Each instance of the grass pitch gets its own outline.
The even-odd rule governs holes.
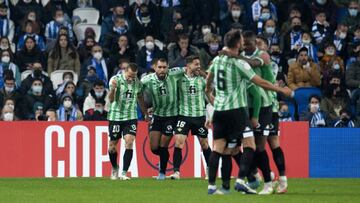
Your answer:
[[[106,203],[113,202],[120,202],[124,203],[131,202],[177,203],[208,202],[276,202],[276,203],[285,202],[360,202],[360,179],[289,179],[289,184],[288,193],[283,195],[272,195],[268,196],[252,195],[243,195],[233,190],[233,187],[230,195],[222,196],[211,196],[207,195],[207,184],[206,180],[194,179],[168,180],[160,182],[153,179],[133,179],[130,181],[112,181],[107,178],[95,178],[55,179],[0,179],[0,202],[22,202],[26,203],[35,202],[37,203],[42,202],[50,203],[55,202],[102,202]],[[222,180],[218,180],[219,185]]]

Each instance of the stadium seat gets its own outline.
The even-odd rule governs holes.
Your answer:
[[[67,72],[72,72],[74,76],[74,82],[76,85],[78,80],[78,76],[74,71],[68,70],[55,70],[57,71],[52,72],[50,76],[50,78],[53,84],[54,89],[57,89],[59,85],[63,83],[63,79],[62,78],[64,73]]]
[[[97,41],[95,42],[99,42],[101,30],[101,26],[96,24],[78,24],[74,26],[74,32],[78,41],[84,40],[85,36],[85,32],[86,28],[91,27],[95,32],[96,36],[95,40]]]
[[[41,3],[44,8],[50,1],[51,0],[41,0]],[[39,1],[38,0],[38,2],[39,2]]]
[[[165,45],[164,44],[164,43],[159,40],[155,39],[155,44],[162,52],[163,50]],[[143,38],[141,41],[140,39],[137,43],[137,47],[138,45],[139,51],[144,45],[145,47],[145,42]]]
[[[298,109],[298,114],[299,116],[301,112],[305,110],[308,105],[308,100],[310,96],[315,94],[316,95],[321,96],[321,92],[320,89],[312,87],[303,87],[295,90],[295,93],[294,98],[296,102]]]
[[[23,81],[27,76],[28,78],[28,75],[32,74],[32,70],[26,70],[22,72],[21,75],[21,81]]]
[[[80,18],[83,23],[90,24],[97,24],[100,16],[100,14],[98,10],[94,8],[78,8],[74,10],[73,11],[73,16],[77,16],[80,17]]]
[[[288,109],[292,119],[293,119],[294,122],[295,120],[295,107],[294,103],[290,101],[286,101],[287,106],[288,104]]]

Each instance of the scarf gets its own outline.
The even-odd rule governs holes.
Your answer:
[[[71,113],[69,118],[67,118],[67,114],[63,105],[60,106],[58,112],[59,110],[58,115],[59,121],[76,121],[77,119],[77,110],[75,106],[72,106],[71,109]]]

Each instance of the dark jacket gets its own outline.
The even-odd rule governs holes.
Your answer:
[[[50,95],[54,96],[55,95],[53,86],[52,82],[48,76],[44,75],[42,75],[41,78],[43,82],[43,90],[46,95]],[[25,95],[30,89],[31,91],[32,83],[34,78],[32,74],[31,74],[22,81],[22,82],[19,90],[21,94]]]
[[[42,103],[44,107],[43,111],[46,112],[46,110],[50,109],[51,108],[55,108],[55,101],[53,96],[52,95],[44,94],[44,93],[40,96],[34,96],[30,90],[29,93],[25,96],[21,105],[21,118],[25,120],[31,120],[35,119],[35,112],[33,111],[35,102],[39,102]]]
[[[358,60],[350,65],[349,66],[346,71],[345,76],[346,86],[351,89],[356,89],[360,87],[360,63]]]
[[[178,45],[179,44],[173,44],[173,45],[169,47],[168,56],[168,60],[169,66],[170,68],[175,67],[184,67],[186,66],[186,62],[185,58],[188,56],[193,55],[195,55],[199,53],[199,49],[196,47],[189,44],[188,48],[188,52],[186,56],[184,57],[181,56],[180,51],[181,53],[180,48]]]
[[[108,112],[104,111],[101,113],[98,111],[94,111],[94,109],[88,109],[90,110],[86,111],[84,118],[84,121],[106,121],[107,119],[107,113]]]
[[[23,49],[19,52],[17,52],[16,59],[16,61],[15,61],[19,68],[19,71],[22,72],[26,70],[29,64],[33,64],[35,62],[39,62],[41,63],[44,70],[47,70],[47,61],[46,57],[44,53],[38,49],[35,49],[31,51],[27,51]]]
[[[146,51],[146,47],[142,47],[138,54],[136,58],[136,63],[139,67],[139,75],[143,74],[144,73],[148,72],[148,71],[146,63],[146,58],[147,56]],[[167,58],[165,53],[162,51],[156,46],[154,48],[153,58]]]

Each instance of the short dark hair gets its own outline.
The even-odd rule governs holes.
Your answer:
[[[134,72],[137,72],[138,71],[138,67],[136,63],[129,63],[129,66],[126,68],[129,69]]]
[[[253,31],[249,30],[247,30],[243,32],[242,35],[244,38],[250,38],[254,40],[256,39],[256,35]]]
[[[70,76],[74,79],[74,74],[71,72],[64,72],[62,78],[64,81],[65,76],[69,75]]]
[[[200,57],[197,55],[191,55],[187,57],[186,58],[186,64],[190,64],[191,63],[195,60],[200,60]]]
[[[311,94],[308,100],[310,104],[312,98],[314,98],[318,100],[320,104],[321,100],[321,97],[320,96],[316,94],[312,94],[312,96]]]
[[[185,33],[180,34],[178,36],[178,41],[177,39],[178,43],[181,39],[189,39],[189,36]]]
[[[105,87],[105,85],[104,81],[100,80],[96,80],[93,85],[93,87],[97,86],[101,86]]]
[[[233,30],[229,31],[229,32],[225,34],[224,40],[225,46],[229,47],[230,48],[235,48],[237,44],[241,39],[241,34],[239,30]]]
[[[299,49],[298,54],[299,56],[301,52],[305,52],[308,53],[308,49],[305,47],[303,47]]]
[[[164,58],[158,58],[156,62],[160,62],[158,61],[162,62],[167,63],[167,60]]]

